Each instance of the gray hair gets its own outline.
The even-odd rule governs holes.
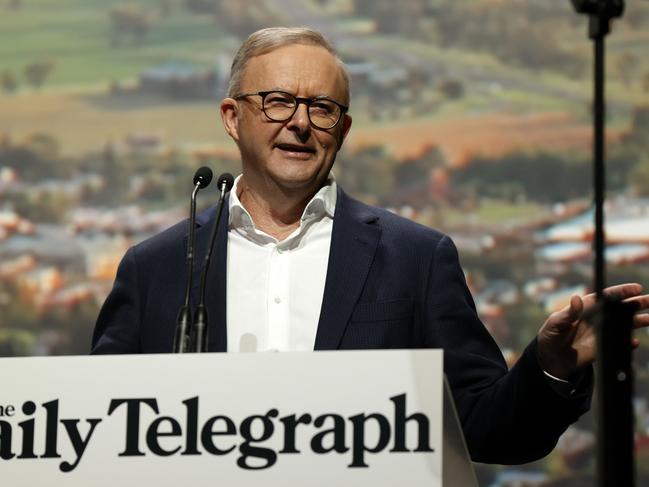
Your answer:
[[[228,88],[228,96],[235,96],[240,91],[242,78],[246,67],[251,58],[267,53],[283,46],[299,44],[306,45],[313,45],[322,47],[334,56],[339,66],[341,75],[345,84],[346,98],[345,102],[349,102],[350,95],[349,84],[349,75],[345,66],[330,42],[318,31],[305,27],[273,27],[259,30],[251,34],[239,48],[232,62],[230,80]]]

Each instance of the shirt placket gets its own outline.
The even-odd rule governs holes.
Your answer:
[[[278,351],[288,350],[290,337],[289,329],[290,323],[289,308],[290,302],[289,297],[289,286],[290,252],[284,249],[281,245],[276,245],[271,254],[270,263],[267,295],[268,323],[268,349]]]

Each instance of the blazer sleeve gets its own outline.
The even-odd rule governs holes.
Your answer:
[[[141,307],[137,273],[136,249],[132,247],[125,254],[119,266],[113,287],[102,307],[98,316],[92,340],[92,354],[113,354],[140,353],[140,313]]]
[[[531,342],[515,365],[508,370],[499,348],[478,317],[474,303],[465,281],[455,246],[449,237],[445,236],[439,241],[432,260],[424,307],[424,336],[427,346],[444,348],[445,373],[451,386],[471,457],[475,461],[489,463],[516,464],[529,462],[547,455],[554,447],[563,431],[590,407],[592,372],[588,370],[586,384],[582,391],[571,397],[561,396],[550,384],[540,367],[537,357],[536,338]]]

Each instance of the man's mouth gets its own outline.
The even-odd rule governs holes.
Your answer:
[[[314,154],[316,150],[311,147],[297,144],[285,143],[279,143],[275,145],[275,148],[279,149],[285,152],[300,154]]]

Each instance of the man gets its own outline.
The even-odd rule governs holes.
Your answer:
[[[242,45],[233,62],[229,95],[220,105],[224,128],[239,146],[243,170],[231,193],[220,233],[208,283],[209,351],[362,349],[379,348],[444,348],[445,365],[472,458],[480,462],[521,463],[542,457],[553,448],[559,435],[589,407],[594,355],[593,329],[579,317],[594,304],[594,296],[573,297],[568,307],[550,316],[515,366],[508,372],[501,353],[477,316],[452,241],[443,234],[352,199],[338,187],[330,173],[335,157],[350,129],[348,76],[330,45],[319,33],[306,29],[275,29],[258,30]],[[94,353],[171,352],[177,311],[182,303],[187,225],[186,221],[128,250],[120,266],[115,284],[99,316],[93,340]],[[647,308],[649,301],[636,283],[610,288],[607,293],[638,302],[638,308]],[[213,209],[197,217],[196,249],[205,249],[214,214]],[[637,326],[649,325],[649,317],[636,317]]]

